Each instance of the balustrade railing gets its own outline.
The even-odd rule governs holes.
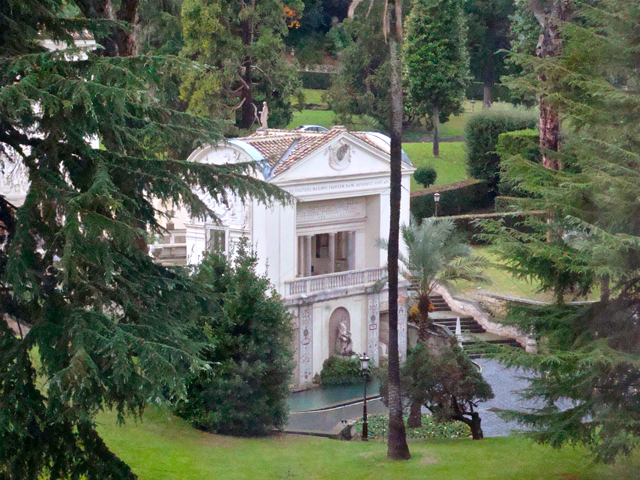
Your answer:
[[[285,282],[285,291],[287,296],[315,293],[330,290],[375,283],[383,279],[387,274],[386,267],[376,268],[343,272],[302,278],[287,282]]]

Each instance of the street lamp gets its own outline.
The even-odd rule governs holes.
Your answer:
[[[437,193],[434,193],[435,210],[435,214],[434,216],[438,217],[438,206],[440,199],[440,193],[436,192]]]
[[[370,359],[365,352],[360,356],[361,368],[362,372],[364,381],[364,392],[363,415],[363,422],[362,437],[362,441],[368,441],[368,433],[367,410],[367,396],[366,389],[369,372],[368,367]]]

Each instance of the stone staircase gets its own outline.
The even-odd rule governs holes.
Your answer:
[[[443,297],[439,295],[430,296],[431,301],[434,306],[434,310],[431,315],[433,319],[434,323],[445,326],[453,333],[455,334],[457,318],[460,318],[461,330],[463,339],[462,343],[464,350],[468,353],[471,358],[478,358],[484,356],[494,346],[508,345],[517,348],[523,348],[515,339],[500,337],[491,333],[487,333],[484,327],[480,324],[471,316],[464,316],[452,311]]]

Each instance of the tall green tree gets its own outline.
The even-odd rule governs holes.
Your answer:
[[[185,76],[181,91],[183,96],[189,103],[189,111],[212,118],[224,118],[239,129],[250,130],[256,121],[256,116],[266,101],[269,110],[269,122],[271,127],[284,127],[291,121],[293,112],[290,97],[300,86],[295,65],[288,62],[284,56],[285,46],[282,38],[287,34],[285,7],[301,12],[303,8],[302,0],[234,0],[229,2],[220,0],[185,0],[182,6],[182,20],[184,40],[183,55],[208,65],[206,75],[195,73]]]
[[[460,0],[416,0],[407,21],[407,32],[403,55],[406,71],[407,88],[411,109],[421,116],[427,115],[431,118],[433,127],[433,155],[439,157],[439,123],[448,119],[450,115],[460,112],[469,78],[469,62],[466,47],[466,29]]]
[[[592,448],[597,460],[612,461],[619,455],[629,453],[639,445],[640,363],[640,212],[637,199],[640,194],[640,158],[638,50],[640,39],[637,28],[640,17],[637,2],[630,0],[602,0],[597,6],[581,5],[571,22],[561,25],[562,52],[544,62],[544,72],[556,83],[553,104],[566,120],[565,139],[560,158],[565,170],[560,171],[530,162],[518,155],[507,160],[505,174],[534,198],[523,200],[519,208],[550,212],[545,219],[529,218],[527,232],[517,231],[497,225],[490,226],[498,248],[517,275],[538,280],[544,289],[556,291],[556,301],[548,307],[511,308],[508,319],[539,340],[539,354],[505,356],[506,361],[529,369],[538,374],[527,393],[529,397],[542,399],[544,406],[536,411],[514,414],[523,422],[534,427],[537,440],[559,446],[568,442],[582,443]],[[564,297],[576,290],[599,295],[599,301],[584,305],[567,304]]]
[[[256,274],[257,258],[244,241],[240,245],[231,264],[225,255],[211,254],[199,265],[195,275],[198,282],[206,285],[211,291],[211,298],[218,298],[217,314],[202,316],[198,322],[207,343],[204,359],[212,365],[211,369],[199,372],[189,379],[185,400],[178,405],[178,413],[198,428],[212,432],[243,436],[266,435],[284,426],[288,411],[289,385],[293,370],[292,332],[290,318],[286,308],[266,277]]]
[[[515,0],[465,0],[464,5],[468,28],[467,34],[470,59],[470,68],[475,81],[483,83],[483,108],[491,107],[492,100],[492,91],[494,84],[500,81],[500,77],[507,73],[506,64],[506,50],[510,49],[511,18],[515,11]]]
[[[0,254],[0,478],[105,479],[136,478],[127,465],[110,452],[96,431],[94,417],[100,410],[115,409],[122,419],[126,414],[141,415],[149,400],[184,395],[186,374],[203,366],[199,354],[200,344],[192,340],[188,312],[207,302],[207,292],[183,273],[156,265],[147,253],[145,237],[149,233],[160,233],[154,202],[160,200],[184,206],[196,217],[214,216],[192,190],[195,186],[221,202],[229,188],[242,197],[283,198],[281,191],[253,179],[254,165],[213,166],[190,163],[170,154],[172,142],[188,140],[192,146],[217,139],[215,123],[165,108],[150,92],[161,74],[193,68],[189,63],[170,58],[118,56],[128,54],[127,19],[117,22],[79,1],[74,3],[85,13],[72,19],[62,17],[63,0],[11,0],[0,3],[0,153],[9,165],[23,164],[30,184],[23,205],[16,209],[0,196],[0,218],[6,231]],[[73,35],[87,31],[106,45],[95,51],[48,52],[40,45],[43,36],[74,45]],[[103,148],[92,148],[89,139],[98,139]],[[6,320],[18,323],[19,329],[13,333]]]

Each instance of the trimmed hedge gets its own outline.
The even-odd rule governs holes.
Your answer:
[[[414,172],[413,176],[417,183],[422,185],[426,188],[434,184],[437,178],[437,172],[434,167],[430,166],[421,166]]]
[[[476,182],[466,182],[462,186],[439,191],[440,199],[438,207],[438,216],[447,216],[464,214],[493,207],[493,203],[495,195],[491,190],[486,182]],[[421,195],[411,197],[411,212],[414,217],[418,219],[433,216],[435,212],[434,189],[430,189],[432,190]]]
[[[362,375],[360,362],[356,356],[345,358],[336,356],[332,356],[324,361],[322,370],[320,374],[320,384],[322,387],[343,385],[350,385],[362,383],[363,379]]]
[[[535,112],[521,111],[504,112],[488,110],[472,117],[468,122],[465,129],[467,152],[467,163],[469,174],[475,178],[487,181],[492,189],[496,190],[499,182],[500,158],[496,150],[500,135],[507,132],[530,129],[534,129],[537,124],[537,117]]]
[[[538,129],[527,129],[525,130],[513,131],[500,134],[496,148],[496,151],[502,161],[516,155],[521,155],[528,160],[535,162],[540,162],[542,157],[539,144],[540,140]]]
[[[307,89],[311,89],[326,90],[330,87],[336,74],[334,73],[319,72],[303,71],[299,71],[300,78],[302,82],[303,88]]]

